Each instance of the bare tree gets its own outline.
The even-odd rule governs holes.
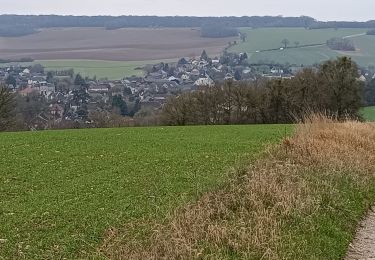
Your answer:
[[[8,129],[12,126],[14,118],[13,116],[15,105],[14,96],[6,86],[0,85],[0,131],[3,131]]]
[[[283,39],[281,42],[284,46],[286,49],[287,47],[290,43],[291,42],[287,39]]]
[[[242,42],[246,42],[247,38],[247,34],[245,33],[240,33],[240,37],[242,41]]]

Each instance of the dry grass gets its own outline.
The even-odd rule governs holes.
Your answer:
[[[226,187],[203,195],[199,200],[177,210],[162,223],[156,223],[152,220],[130,223],[122,228],[109,230],[99,251],[100,254],[112,259],[305,259],[326,259],[342,257],[353,234],[357,222],[375,198],[374,177],[375,163],[375,125],[356,122],[339,123],[321,116],[311,116],[305,123],[298,126],[293,137],[284,140],[282,145],[270,149],[263,158],[254,165],[240,171]]]

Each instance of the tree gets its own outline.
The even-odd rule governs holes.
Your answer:
[[[292,121],[292,116],[289,104],[290,96],[288,92],[289,90],[288,86],[287,81],[279,79],[267,82],[267,86],[266,98],[268,101],[269,106],[267,110],[269,119],[268,118],[269,122],[274,123],[287,123]]]
[[[294,43],[296,48],[298,48],[300,44],[300,42],[299,41],[295,41]]]
[[[189,63],[185,58],[181,58],[178,62],[178,65],[185,65]]]
[[[242,42],[246,42],[247,38],[247,34],[245,33],[240,33],[240,37],[242,41]]]
[[[37,91],[34,91],[26,96],[26,97],[19,95],[16,96],[16,114],[17,126],[16,124],[17,130],[28,130],[34,126],[34,121],[39,115],[43,114],[47,114],[48,106],[45,98],[40,95]]]
[[[53,77],[54,77],[52,72],[50,70],[49,72],[48,70],[47,75],[46,81],[49,83],[53,83]]]
[[[112,100],[112,107],[118,110],[120,115],[124,116],[127,116],[129,114],[128,107],[126,103],[120,95],[115,95]]]
[[[15,106],[14,96],[13,95],[7,87],[0,85],[0,131],[3,131],[8,129],[12,126],[13,122],[13,114]]]
[[[77,74],[74,81],[75,89],[72,91],[73,95],[73,101],[74,103],[77,107],[77,112],[78,118],[83,120],[87,119],[88,115],[88,110],[87,106],[89,99],[89,95],[87,91],[88,86],[87,85],[85,79],[83,79],[81,75]]]
[[[327,41],[327,46],[332,49],[334,50],[349,51],[354,51],[356,50],[353,42],[348,39],[341,38],[335,37],[337,38],[332,38]]]
[[[38,73],[43,74],[44,72],[44,67],[40,64],[36,64],[30,67],[30,71],[33,73]]]
[[[16,83],[17,85],[15,77],[11,75],[9,75],[6,80],[5,82],[8,86],[13,85],[11,86],[16,87]]]
[[[192,96],[194,94],[188,93],[187,93],[177,97],[170,98],[163,108],[163,121],[169,125],[177,125],[181,126],[186,125],[189,123],[191,115],[192,101],[193,101]]]
[[[283,39],[281,42],[284,46],[286,49],[287,47],[290,43],[291,42],[287,39]]]
[[[205,50],[203,50],[203,51],[200,58],[202,60],[208,61],[209,59],[209,58]]]
[[[124,95],[128,96],[132,95],[132,91],[131,88],[127,87],[125,87],[123,91]]]
[[[241,54],[239,58],[240,58],[240,62],[242,62],[248,59],[248,56],[246,52],[245,52]]]
[[[135,101],[133,106],[130,112],[129,111],[129,116],[133,117],[139,110],[140,112],[141,106],[140,100],[138,97]]]
[[[236,80],[238,81],[242,79],[242,75],[240,70],[236,70],[234,74],[235,81]]]
[[[363,105],[364,83],[358,80],[359,75],[357,66],[349,57],[341,57],[332,61],[328,61],[321,65],[320,70],[318,74],[321,86],[323,87],[322,91],[328,98],[328,105],[327,110],[334,114],[336,114],[339,119],[343,119],[347,117],[354,118],[360,118],[359,111]]]
[[[366,101],[366,105],[371,106],[375,105],[375,79],[373,79],[367,84],[366,89],[365,97]]]
[[[207,25],[202,25],[201,30],[201,35],[202,37],[213,38],[218,38],[229,37],[238,36],[238,29],[237,29],[233,27],[229,27],[222,24],[205,24]]]
[[[77,74],[74,81],[74,85],[79,86],[85,86],[86,84],[86,82],[83,77],[79,74]]]

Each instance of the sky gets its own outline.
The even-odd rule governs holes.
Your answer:
[[[176,15],[199,16],[254,16],[273,15],[294,16],[307,15],[323,21],[332,20],[359,21],[375,20],[375,0],[264,0],[156,0],[0,0],[0,14],[48,14],[71,15],[153,15],[172,16]]]

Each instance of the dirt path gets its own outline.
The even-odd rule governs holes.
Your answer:
[[[343,39],[349,38],[353,38],[362,36],[366,35],[366,33],[362,33],[360,34],[356,34],[343,37]]]
[[[350,244],[349,249],[347,256],[344,260],[375,259],[375,205],[369,212],[367,217],[361,222],[354,241]]]

